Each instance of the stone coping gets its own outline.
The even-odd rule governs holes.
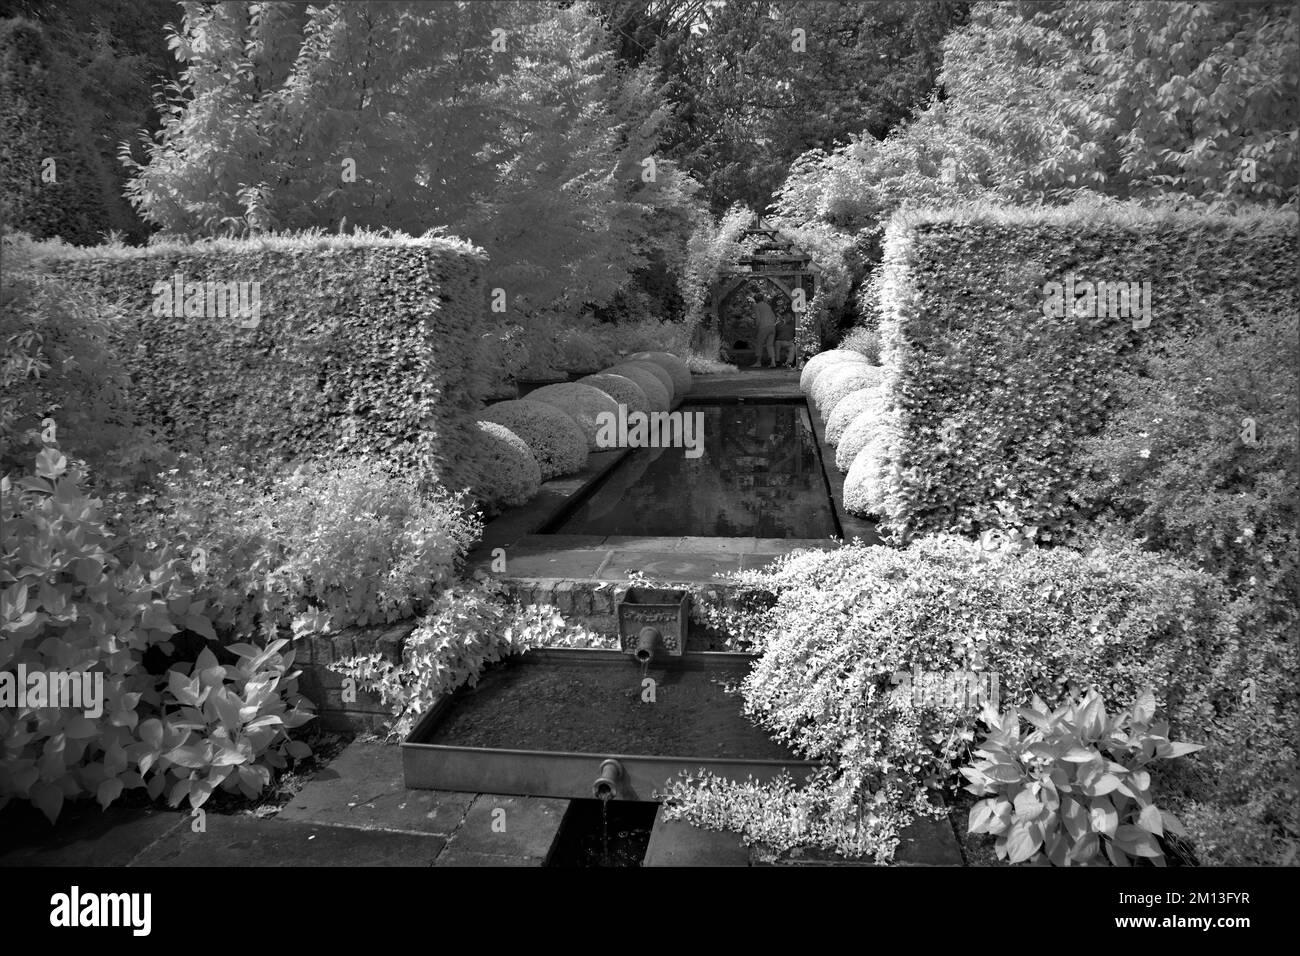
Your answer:
[[[547,481],[532,501],[503,513],[486,525],[481,541],[469,556],[469,566],[510,578],[546,578],[579,581],[623,581],[638,571],[666,582],[703,582],[729,573],[763,566],[776,557],[799,549],[837,547],[835,539],[736,538],[685,536],[661,537],[543,534],[541,530],[553,524],[634,450],[614,449],[590,454],[587,467],[579,473]],[[803,402],[796,369],[773,369],[695,378],[691,393],[673,403],[674,411],[684,405],[742,402]],[[862,539],[867,544],[881,544],[873,523],[848,514],[843,508],[843,477],[834,466],[834,449],[825,443],[824,426],[814,408],[808,407],[833,514],[846,540]],[[491,572],[498,549],[504,550],[506,571]]]

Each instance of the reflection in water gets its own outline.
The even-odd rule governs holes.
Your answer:
[[[780,538],[822,538],[837,533],[806,407],[792,404],[763,404],[757,405],[683,406],[683,413],[703,412],[704,455],[687,459],[682,448],[634,450],[562,525],[554,530],[558,533],[659,536],[746,536]]]

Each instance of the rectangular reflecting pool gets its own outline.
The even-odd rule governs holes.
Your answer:
[[[803,403],[682,405],[680,412],[703,414],[703,454],[691,459],[683,448],[639,448],[632,451],[572,510],[546,531],[550,533],[606,535],[790,538],[824,538],[839,534],[808,410]]]

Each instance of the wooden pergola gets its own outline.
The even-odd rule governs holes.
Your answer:
[[[805,306],[810,303],[818,290],[822,270],[813,263],[810,256],[777,230],[761,219],[742,233],[741,242],[752,237],[758,240],[751,253],[738,259],[732,267],[721,269],[711,291],[709,312],[712,325],[722,337],[724,349],[734,350],[728,331],[723,325],[723,310],[728,299],[743,287],[755,285],[767,285],[787,298],[793,305],[796,290],[803,289]],[[798,326],[802,332],[803,314],[797,314]]]

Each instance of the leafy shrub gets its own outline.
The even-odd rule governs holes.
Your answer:
[[[880,388],[876,387],[859,389],[846,395],[836,406],[835,411],[826,419],[825,439],[828,444],[837,447],[846,429],[863,413],[875,407],[881,399]]]
[[[482,420],[478,425],[483,446],[480,456],[485,465],[483,482],[475,489],[476,496],[492,510],[517,506],[525,503],[537,494],[541,480],[541,469],[529,445],[504,426]]]
[[[604,372],[608,374],[616,375],[631,379],[645,395],[652,411],[667,411],[672,405],[672,392],[662,384],[667,377],[666,373],[654,374],[658,367],[645,362],[627,363],[612,366]]]
[[[989,730],[974,747],[981,759],[961,770],[973,795],[987,797],[971,807],[969,832],[995,834],[997,856],[1012,863],[1049,861],[1056,866],[1099,863],[1102,850],[1112,864],[1123,867],[1140,858],[1164,865],[1166,854],[1161,838],[1187,832],[1174,815],[1157,807],[1152,797],[1149,767],[1154,760],[1175,758],[1202,749],[1199,745],[1171,742],[1167,723],[1154,722],[1155,698],[1144,693],[1130,709],[1108,718],[1101,695],[1091,689],[1082,700],[1072,700],[1054,711],[1036,697],[1029,707],[1009,708],[1003,716],[987,705],[981,718]],[[1034,729],[1022,733],[1021,717]]]
[[[1300,399],[1293,363],[1298,320],[1292,316],[1246,317],[1240,327],[1216,327],[1196,336],[1169,341],[1146,357],[1143,367],[1117,375],[1114,387],[1122,402],[1101,433],[1081,443],[1075,462],[1086,477],[1079,485],[1085,508],[1104,533],[1130,535],[1152,547],[1176,553],[1223,577],[1234,596],[1242,638],[1216,665],[1239,683],[1240,694],[1217,714],[1211,747],[1183,775],[1180,808],[1205,863],[1277,863],[1300,849],[1300,811],[1297,807],[1295,727],[1300,721],[1300,670],[1292,637],[1300,623],[1300,558],[1297,457],[1300,446]],[[1249,445],[1243,435],[1244,419],[1253,420],[1257,441]]]
[[[660,351],[646,351],[632,354],[627,357],[627,361],[648,361],[658,366],[667,372],[672,382],[674,396],[679,397],[687,395],[691,388],[691,373],[686,363],[676,355]]]
[[[169,541],[192,557],[196,589],[208,599],[219,629],[227,636],[260,633],[270,639],[289,626],[297,633],[400,620],[418,612],[450,581],[458,558],[478,536],[481,524],[462,498],[433,487],[421,491],[412,480],[370,463],[338,461],[303,467],[288,475],[264,482],[245,472],[226,477],[197,466],[172,475],[156,500],[144,499],[145,511],[130,520],[138,538]]]
[[[1105,686],[1113,696],[1134,698],[1148,686],[1180,734],[1202,735],[1218,702],[1238,691],[1231,676],[1215,674],[1211,662],[1235,636],[1222,586],[1211,577],[1125,544],[1084,554],[1064,548],[992,553],[957,537],[919,538],[905,549],[854,546],[792,554],[763,571],[741,572],[739,583],[773,592],[775,604],[746,611],[744,629],[762,655],[742,686],[748,715],[804,756],[830,762],[843,816],[854,803],[865,813],[886,804],[924,813],[926,787],[949,785],[974,733],[976,713],[950,701],[915,702],[890,690],[896,674],[917,669],[939,675],[978,672],[999,674],[1002,698],[1011,704],[1062,700],[1072,687]],[[894,823],[879,820],[871,843],[884,848]]]
[[[542,402],[553,406],[569,415],[582,429],[586,437],[589,451],[602,450],[597,441],[599,426],[598,417],[605,414],[618,416],[617,403],[606,393],[589,385],[574,383],[561,383],[544,386],[530,392],[526,396],[528,400]]]
[[[860,412],[844,431],[836,448],[835,463],[840,472],[849,472],[860,451],[888,428],[888,421],[884,414],[883,403],[884,399],[883,390],[877,386],[866,391],[873,397],[872,405]]]
[[[554,607],[534,605],[521,607],[504,600],[502,586],[489,580],[447,590],[421,620],[404,645],[402,663],[397,665],[376,654],[345,659],[330,665],[331,670],[355,678],[360,686],[380,694],[383,703],[392,705],[394,717],[390,735],[400,739],[407,736],[418,719],[436,699],[466,683],[473,687],[488,665],[535,646],[609,647],[612,640],[567,623]]]
[[[142,720],[137,730],[141,742],[129,752],[143,773],[151,767],[166,775],[167,799],[175,807],[185,798],[194,809],[202,806],[216,788],[253,798],[271,783],[273,770],[287,768],[289,758],[306,758],[312,753],[308,744],[290,739],[287,732],[312,720],[311,705],[298,693],[293,651],[280,652],[290,641],[279,638],[263,648],[245,643],[230,644],[225,650],[238,657],[235,665],[222,666],[213,652],[205,647],[191,667],[177,666],[167,672],[165,685],[160,685],[161,717]]]
[[[800,380],[800,390],[806,395],[810,395],[816,379],[823,371],[841,363],[868,364],[866,358],[858,352],[839,349],[834,349],[819,353],[808,360],[801,371]]]
[[[311,717],[293,688],[292,655],[280,656],[275,645],[228,670],[218,666],[210,651],[200,655],[192,680],[184,680],[184,665],[178,665],[162,680],[146,672],[145,653],[173,654],[173,637],[183,632],[214,638],[213,611],[191,585],[189,571],[169,546],[137,545],[110,532],[98,501],[83,491],[84,473],[51,444],[36,456],[36,475],[0,479],[0,632],[0,667],[45,672],[79,672],[103,680],[102,712],[94,718],[77,709],[36,705],[0,710],[0,805],[14,798],[28,799],[54,821],[66,799],[92,795],[106,808],[126,789],[144,787],[153,799],[167,792],[173,806],[186,797],[197,808],[217,784],[254,796],[269,779],[269,770],[304,752],[286,733]]]
[[[21,470],[43,446],[41,435],[46,417],[57,419],[57,442],[89,465],[88,475],[115,485],[131,485],[146,477],[166,455],[136,421],[131,394],[131,384],[115,347],[112,329],[121,316],[104,298],[39,273],[32,260],[31,244],[20,237],[5,235],[2,243],[6,264],[0,285],[0,473]]]
[[[586,437],[575,421],[558,409],[545,403],[525,400],[499,402],[483,410],[481,420],[499,424],[521,438],[533,453],[538,463],[542,480],[579,471],[586,466],[588,458]]]
[[[824,421],[830,416],[841,399],[854,391],[878,385],[881,379],[880,368],[864,364],[842,362],[818,374],[810,390],[809,394]]]
[[[870,365],[881,365],[881,343],[879,333],[872,329],[862,327],[858,327],[851,330],[840,343],[839,349],[856,351],[862,354],[867,360]]]
[[[578,383],[591,386],[602,391],[620,405],[625,405],[630,411],[651,412],[653,407],[645,391],[636,382],[624,375],[610,372],[603,372],[593,375],[589,375],[579,379]],[[658,381],[654,383],[658,388]]]
[[[685,323],[671,322],[648,316],[634,322],[606,323],[596,327],[596,331],[610,351],[620,356],[649,351],[665,351],[674,354],[687,354],[692,346],[692,327]]]
[[[899,535],[930,530],[969,533],[1033,526],[1056,541],[1079,518],[1077,444],[1098,431],[1126,396],[1114,387],[1115,374],[1141,365],[1142,352],[1210,327],[1238,325],[1245,316],[1295,314],[1296,217],[1282,213],[1232,216],[1188,214],[1123,205],[1081,204],[1051,209],[963,207],[896,213],[886,233],[884,265],[877,271],[885,379],[902,439],[887,469],[886,515],[889,530]],[[1044,314],[1046,282],[1066,283],[1071,273],[1082,281],[1148,283],[1150,313],[1146,315],[1054,316]]]
[[[614,356],[610,350],[592,336],[578,329],[568,329],[560,334],[557,344],[558,358],[556,365],[559,369],[570,372],[591,373],[604,367],[614,360]]]

